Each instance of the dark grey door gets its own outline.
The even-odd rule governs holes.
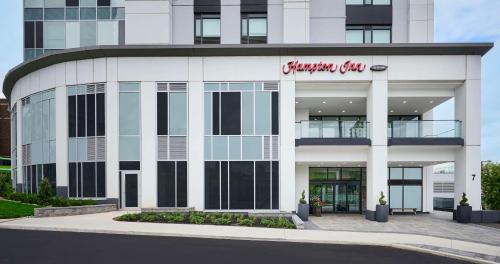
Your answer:
[[[125,207],[138,207],[138,174],[125,174]]]

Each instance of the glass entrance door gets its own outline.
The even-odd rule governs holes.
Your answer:
[[[358,182],[335,182],[333,183],[311,183],[311,199],[315,196],[319,196],[324,203],[322,210],[323,213],[359,213],[361,209],[360,191],[361,187]]]

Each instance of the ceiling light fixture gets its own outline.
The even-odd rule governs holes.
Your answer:
[[[342,113],[345,113],[346,111],[347,110],[342,110]]]
[[[435,102],[431,100],[431,101],[428,102],[431,104],[433,104]]]
[[[390,110],[391,113],[394,113],[394,110]]]
[[[294,103],[298,104],[300,102],[297,101]]]
[[[404,104],[405,104],[408,102],[406,101],[401,102]]]
[[[324,104],[326,104],[326,101],[321,102]]]
[[[418,110],[414,110],[415,114],[416,113],[420,112]]]
[[[318,113],[322,113],[322,110],[318,110]]]
[[[353,101],[349,101],[349,104],[353,104]]]

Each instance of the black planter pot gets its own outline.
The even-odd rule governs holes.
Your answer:
[[[298,204],[298,210],[297,214],[302,221],[308,221],[309,211],[309,205],[307,204]]]
[[[376,205],[375,220],[378,222],[388,222],[389,209],[389,205]]]
[[[457,206],[456,217],[456,218],[459,223],[470,223],[471,221],[472,211],[472,207],[470,206]]]

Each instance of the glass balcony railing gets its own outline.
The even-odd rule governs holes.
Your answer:
[[[389,122],[388,133],[388,138],[462,138],[461,130],[462,132],[462,122],[453,120],[435,120],[403,121],[396,121]]]
[[[303,138],[368,138],[369,133],[368,126],[368,122],[364,121],[303,121],[299,122],[296,122],[296,139]]]

